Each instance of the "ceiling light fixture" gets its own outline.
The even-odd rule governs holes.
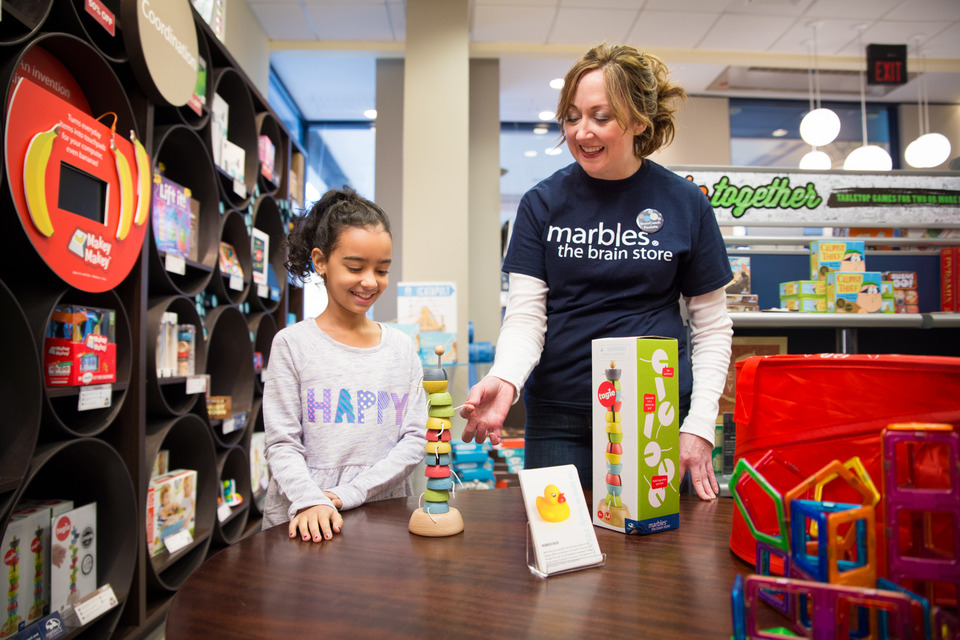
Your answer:
[[[532,129],[532,132],[537,135],[545,135],[549,130],[546,126],[542,126],[538,125]]]
[[[811,111],[806,114],[800,123],[800,135],[803,140],[814,147],[826,145],[833,141],[839,133],[840,127],[840,120],[836,113],[829,109],[821,107],[818,55],[817,44],[818,40],[817,33],[822,23],[818,22],[812,22],[808,25],[813,31],[813,37],[812,42],[814,67],[813,72],[816,100],[814,104],[814,92],[811,88]]]
[[[844,170],[867,171],[888,171],[892,169],[892,159],[887,151],[880,146],[868,144],[865,98],[865,72],[862,66],[859,73],[860,89],[862,134],[863,144],[859,148],[855,149],[847,156],[843,166]],[[857,25],[858,34],[858,50],[864,53],[864,67],[866,64],[866,54],[861,42],[862,33],[865,29],[866,25]]]
[[[364,111],[363,112],[363,116],[374,121],[377,117],[377,110],[375,109],[368,109]]]
[[[550,81],[549,85],[552,89],[559,90],[563,88],[564,84],[564,78],[557,78]]]
[[[524,152],[524,156],[531,158],[535,157],[538,155],[537,151],[533,150],[528,150]]]
[[[774,137],[783,137],[787,135],[788,131],[788,130],[783,128],[779,128],[775,130],[770,134]]]
[[[915,37],[916,55],[923,62],[918,80],[918,116],[919,120],[918,137],[906,147],[904,154],[908,164],[917,168],[930,168],[938,166],[947,160],[951,151],[950,141],[941,133],[929,133],[929,107],[927,89],[927,77],[924,58],[921,54],[919,43],[920,37]]]
[[[544,151],[545,155],[552,156],[556,156],[562,154],[562,149],[559,147],[550,147]]]
[[[556,115],[554,111],[545,110],[538,113],[538,118],[542,121],[551,121],[556,119]]]

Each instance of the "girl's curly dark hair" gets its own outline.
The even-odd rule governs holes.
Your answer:
[[[389,219],[377,204],[359,195],[350,187],[344,185],[344,189],[327,191],[306,215],[295,219],[293,230],[286,237],[284,242],[287,252],[287,258],[284,264],[290,274],[301,281],[306,281],[313,270],[311,254],[314,248],[318,248],[326,256],[330,256],[334,250],[341,234],[345,229],[355,227],[359,228],[382,227],[389,235],[390,231]]]

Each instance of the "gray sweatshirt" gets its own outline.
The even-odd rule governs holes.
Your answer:
[[[322,493],[329,490],[341,498],[345,511],[368,501],[412,495],[411,472],[425,456],[426,397],[422,385],[422,366],[411,338],[381,323],[381,343],[374,348],[359,348],[342,345],[326,335],[311,317],[278,332],[271,347],[262,403],[266,440],[266,455],[271,474],[263,515],[263,529],[289,521],[300,509],[332,502]]]

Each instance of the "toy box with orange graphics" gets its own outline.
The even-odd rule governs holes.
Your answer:
[[[0,616],[0,638],[11,636],[33,621],[41,617],[46,604],[44,587],[44,558],[49,556],[49,551],[43,547],[43,528],[50,528],[49,513],[34,512],[14,513],[10,519],[3,536],[0,552],[3,563],[0,567],[0,588],[7,594],[5,611]]]
[[[651,336],[595,339],[592,343],[593,524],[628,534],[643,535],[676,528],[679,524],[678,440],[679,436],[678,392],[678,347],[676,339]]]
[[[116,382],[116,344],[115,333],[116,311],[109,309],[63,304],[55,307],[48,325],[44,346],[44,368],[46,384],[50,386],[73,386]]]

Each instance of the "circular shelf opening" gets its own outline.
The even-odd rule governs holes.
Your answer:
[[[191,325],[195,328],[193,334],[194,356],[194,375],[203,374],[201,364],[206,361],[206,342],[203,337],[204,326],[195,303],[191,299],[184,296],[171,296],[151,300],[147,315],[147,392],[151,410],[161,415],[181,415],[191,410],[203,393],[188,393],[188,371],[174,370],[171,375],[159,375],[163,364],[158,353],[163,325],[162,320],[165,313],[175,313],[178,318],[178,325]]]
[[[268,363],[273,340],[278,331],[275,319],[269,313],[261,312],[252,314],[248,318],[248,325],[253,341],[255,364],[258,359],[255,354],[260,353],[260,366],[255,368],[254,374],[257,394],[263,394],[263,382],[262,375],[266,370]]]
[[[125,308],[115,291],[96,293],[83,292],[72,288],[54,290],[39,288],[17,290],[18,297],[29,323],[38,353],[44,354],[41,364],[45,388],[40,435],[40,440],[46,442],[62,438],[99,435],[111,425],[122,407],[130,381],[132,366],[132,334]],[[84,344],[97,344],[97,349],[84,349],[84,355],[72,357],[63,354],[62,342],[47,344],[47,336],[68,336],[70,341],[79,337]],[[109,335],[110,317],[101,310],[112,311],[115,382],[98,381],[110,368],[109,350],[104,353],[104,341],[95,336]],[[66,373],[68,369],[83,377],[90,372],[91,381],[88,385],[51,384],[46,375]]]
[[[260,194],[275,195],[282,184],[285,171],[286,139],[282,134],[278,121],[271,112],[263,112],[256,115],[256,121],[258,136],[267,138],[273,148],[261,149],[258,140],[258,153],[259,167],[257,176]],[[267,157],[261,157],[265,152]]]
[[[28,321],[18,302],[4,283],[0,281],[0,307],[3,311],[6,348],[4,350],[5,368],[16,374],[8,376],[0,388],[0,440],[4,444],[0,454],[0,522],[5,522],[14,505],[36,445],[40,428],[44,384],[39,357]]]
[[[15,0],[3,2],[3,20],[0,20],[0,45],[15,45],[26,41],[38,31],[47,19],[51,11],[53,0],[44,1],[38,0]]]
[[[212,75],[212,91],[210,95],[210,117],[207,129],[207,142],[216,167],[223,200],[235,208],[245,208],[253,196],[259,170],[257,130],[253,102],[249,88],[240,72],[229,67],[215,69]],[[243,180],[237,180],[224,169],[234,160],[239,161],[235,153],[220,146],[223,138],[243,150]],[[226,106],[226,113],[217,107],[220,98]],[[244,189],[239,189],[241,183]]]
[[[220,455],[218,465],[220,482],[232,480],[236,491],[240,496],[242,500],[239,505],[231,507],[230,514],[220,519],[219,514],[215,533],[215,537],[218,543],[229,545],[239,540],[244,534],[246,523],[250,513],[250,473],[249,460],[245,450],[239,446],[232,446]]]
[[[210,281],[217,266],[220,232],[220,205],[216,174],[207,149],[197,132],[183,125],[158,128],[155,137],[155,150],[152,164],[154,172],[163,165],[163,177],[171,183],[154,184],[154,191],[163,186],[173,199],[178,187],[190,189],[190,239],[186,247],[186,256],[176,255],[179,249],[163,250],[157,247],[172,248],[172,243],[161,238],[158,242],[158,234],[169,238],[170,234],[160,230],[162,226],[160,222],[167,210],[171,208],[170,217],[176,217],[171,207],[153,207],[151,215],[150,243],[151,265],[149,270],[151,286],[154,290],[184,295],[191,297],[203,291]]]
[[[40,500],[59,499],[72,500],[76,508],[96,501],[97,521],[96,538],[97,560],[97,585],[110,584],[120,604],[81,630],[84,637],[111,637],[122,612],[124,603],[130,593],[139,545],[138,534],[142,529],[142,522],[133,482],[127,470],[127,466],[116,450],[102,440],[94,438],[81,438],[39,447],[33,459],[23,493],[24,498]]]
[[[206,318],[207,342],[205,371],[210,376],[208,396],[229,397],[229,416],[210,416],[210,423],[215,439],[220,446],[231,446],[240,443],[249,424],[254,392],[253,351],[249,330],[243,315],[235,306],[219,306],[209,311]]]
[[[250,232],[242,214],[234,210],[229,210],[220,218],[220,242],[218,246],[218,256],[217,267],[208,287],[216,296],[232,305],[238,305],[248,297],[252,278],[252,260]]]
[[[261,309],[272,312],[278,308],[285,292],[287,278],[284,264],[286,252],[283,246],[283,241],[286,235],[282,218],[277,201],[267,194],[258,198],[254,206],[253,221],[253,229],[263,232],[268,238],[267,256],[262,260],[262,268],[266,270],[266,284],[252,283],[248,299],[253,309]],[[254,262],[255,266],[261,263]],[[253,258],[259,257],[253,254]]]
[[[151,587],[163,592],[175,591],[182,583],[204,560],[213,537],[219,491],[219,472],[215,444],[203,420],[194,414],[187,414],[171,420],[151,424],[147,429],[145,444],[145,460],[148,464],[155,460],[162,449],[168,452],[168,471],[185,469],[197,471],[196,485],[193,489],[195,498],[195,520],[192,544],[171,554],[164,549],[154,556],[147,548],[147,576]],[[145,495],[144,504],[148,503]]]

